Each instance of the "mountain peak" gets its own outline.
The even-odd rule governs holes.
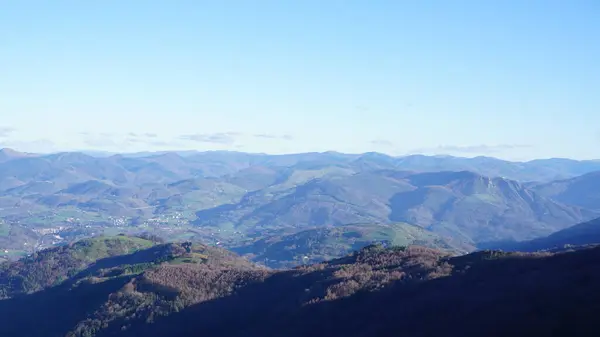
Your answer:
[[[1,150],[0,148],[0,153],[5,154],[13,154],[17,155],[21,153],[13,149],[9,148],[2,148]]]
[[[10,148],[4,148],[0,149],[0,162],[4,162],[10,160],[24,157],[28,156],[28,154],[20,152]]]
[[[92,162],[96,159],[92,156],[88,155],[81,152],[61,152],[53,154],[46,156],[52,160],[52,161],[69,162],[85,162],[89,161]]]

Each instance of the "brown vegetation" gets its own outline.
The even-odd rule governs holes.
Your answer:
[[[403,335],[419,337],[432,336],[546,336],[555,335],[586,336],[586,331],[598,333],[594,315],[600,308],[600,268],[600,247],[564,253],[509,253],[494,251],[483,251],[454,258],[436,250],[414,246],[389,248],[373,245],[340,259],[286,271],[271,271],[256,267],[228,252],[210,246],[158,245],[135,256],[158,256],[158,263],[146,265],[141,272],[109,277],[111,268],[127,269],[122,266],[94,270],[93,278],[84,278],[86,282],[68,283],[31,295],[0,302],[0,315],[12,315],[13,319],[0,327],[0,335],[9,337],[30,336],[34,337],[155,336],[267,337],[272,336],[342,336],[346,337]],[[32,319],[36,325],[25,324]]]

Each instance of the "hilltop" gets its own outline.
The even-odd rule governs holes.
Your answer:
[[[437,250],[417,246],[385,248],[379,245],[371,245],[341,258],[288,270],[272,271],[253,265],[220,249],[178,243],[158,244],[129,253],[98,260],[63,282],[45,287],[34,293],[0,301],[0,315],[12,318],[0,326],[0,335],[9,337],[34,336],[193,336],[201,332],[203,336],[392,336],[400,332],[412,336],[541,336],[552,335],[587,336],[599,333],[593,314],[598,310],[600,247],[562,253],[507,253],[496,251],[485,251],[454,257]],[[80,251],[76,244],[63,250],[63,254]],[[34,260],[23,260],[22,265],[35,264]],[[138,238],[118,238],[136,242]],[[116,239],[103,237],[104,243]]]
[[[3,148],[1,149],[0,150],[0,163],[5,162],[12,160],[17,159],[34,156],[36,155],[34,154],[19,152],[15,150],[8,148]]]
[[[103,328],[90,319],[97,315],[107,322],[120,322],[124,320],[141,323],[153,317],[174,312],[193,304],[227,295],[246,282],[264,277],[269,273],[262,267],[256,266],[228,251],[189,242],[175,243],[159,243],[152,237],[137,237],[117,236],[86,239],[70,245],[48,249],[16,262],[6,262],[0,265],[0,316],[13,318],[10,323],[0,325],[0,335],[5,336],[63,336],[70,330],[72,334],[86,336],[98,332]],[[25,323],[33,320],[39,323],[34,325]]]
[[[102,236],[86,239],[67,245],[43,250],[21,260],[0,264],[0,299],[11,298],[20,295],[31,294],[63,283],[67,281],[79,282],[83,280],[109,278],[130,274],[136,274],[135,269],[138,273],[146,269],[164,262],[202,264],[209,267],[216,265],[222,266],[233,265],[241,269],[255,268],[251,263],[225,250],[189,242],[183,243],[161,243],[161,239],[150,236],[130,237],[123,235],[111,237]]]
[[[316,263],[346,255],[374,243],[382,244],[388,246],[402,246],[417,245],[441,250],[454,255],[458,255],[475,250],[474,246],[449,238],[443,237],[420,227],[403,223],[383,224],[379,223],[367,223],[365,224],[351,224],[337,227],[333,226],[321,227],[268,236],[246,244],[246,245],[233,248],[235,252],[274,268],[287,268],[302,264]]]
[[[140,238],[120,237],[99,237],[80,241],[70,245],[41,251],[13,263],[7,263],[0,265],[0,299],[9,298],[22,294],[30,294],[61,283],[97,261],[101,259],[132,253],[143,248],[152,247],[153,242]]]

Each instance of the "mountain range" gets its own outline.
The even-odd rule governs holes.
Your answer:
[[[1,150],[0,155],[0,318],[0,335],[9,337],[202,336],[421,336],[590,336],[599,334],[595,318],[599,302],[600,222],[600,162],[555,159],[518,163],[489,158],[428,157],[424,156],[392,157],[377,153],[356,155],[331,152],[284,155],[249,154],[237,152],[108,154],[62,153],[43,155]]]
[[[336,257],[373,242],[410,244],[416,243],[460,254],[480,247],[495,247],[496,243],[537,239],[600,216],[600,198],[593,186],[600,184],[600,161],[581,161],[558,159],[512,162],[486,157],[466,158],[420,155],[393,157],[378,153],[346,154],[334,152],[275,155],[228,152],[178,152],[92,155],[76,152],[58,153],[46,155],[21,153],[6,149],[0,151],[0,249],[4,250],[3,259],[11,259],[30,254],[39,249],[99,234],[152,232],[170,239],[187,239],[228,248],[274,267],[283,267]]]

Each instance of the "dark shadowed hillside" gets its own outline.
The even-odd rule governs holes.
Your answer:
[[[222,250],[183,243],[179,244],[161,244],[129,254],[99,260],[66,281],[34,293],[0,301],[0,317],[12,317],[0,326],[0,335],[9,337],[34,336],[224,336],[395,336],[399,333],[410,336],[596,336],[599,331],[594,314],[600,307],[600,247],[562,253],[506,253],[495,251],[484,251],[456,257],[431,249],[416,246],[384,248],[378,245],[371,245],[342,258],[285,271],[274,272],[253,266]]]
[[[187,242],[179,243],[156,244],[148,239],[119,236],[88,239],[68,246],[46,250],[30,258],[1,265],[0,282],[3,298],[0,302],[0,317],[12,317],[11,323],[0,324],[0,336],[65,336],[70,330],[72,335],[91,336],[107,327],[108,323],[122,324],[123,320],[140,324],[151,321],[153,317],[176,312],[187,306],[214,298],[226,296],[246,283],[264,278],[268,272],[227,251]],[[99,318],[105,323],[97,325]]]
[[[476,253],[456,258],[447,258],[432,251],[414,248],[404,251],[379,251],[370,248],[352,257],[275,275],[256,285],[239,291],[236,296],[197,305],[150,325],[132,327],[118,335],[127,336],[141,334],[148,336],[169,335],[178,336],[395,336],[399,334],[411,336],[594,336],[600,331],[595,322],[595,312],[600,308],[597,282],[600,278],[600,248],[561,254],[510,254],[491,251]]]

